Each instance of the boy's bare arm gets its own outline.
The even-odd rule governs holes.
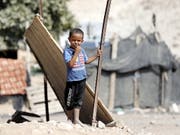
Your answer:
[[[74,63],[75,63],[79,53],[81,51],[81,47],[79,46],[78,45],[75,49],[75,52],[72,58],[68,63],[69,68],[70,67],[73,67]]]
[[[102,53],[102,52],[99,48],[97,51],[97,54],[91,57],[89,57],[88,61],[84,64],[88,64],[92,62],[98,58]]]

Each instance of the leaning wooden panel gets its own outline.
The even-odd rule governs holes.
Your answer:
[[[82,122],[90,124],[92,121],[93,107],[94,97],[94,93],[91,87],[87,84],[86,83],[86,87],[84,103],[82,107],[81,112],[80,118]],[[98,99],[97,114],[97,121],[101,121],[106,124],[108,124],[113,122],[113,119],[111,115],[108,110],[100,99]],[[86,115],[83,115],[84,114]]]
[[[39,17],[35,17],[32,23],[28,29],[26,30],[25,35],[27,42],[40,65],[43,71],[55,93],[63,108],[65,107],[64,104],[63,96],[61,95],[65,94],[63,92],[65,88],[66,80],[66,65],[65,65],[63,57],[62,52],[58,46],[56,42],[55,42],[50,34],[44,26],[39,19]]]
[[[36,16],[33,21],[29,28],[26,30],[25,35],[27,42],[35,56],[44,73],[55,93],[63,108],[64,109],[65,109],[64,98],[64,91],[66,84],[66,65],[64,61],[62,53],[62,49],[58,47],[58,45],[46,28],[40,20],[38,16]],[[94,98],[94,94],[91,88],[87,85],[86,86],[86,90],[84,99],[84,103],[82,107],[80,116],[80,120],[87,124],[91,124],[92,120],[93,102]],[[106,108],[100,100],[98,100],[97,116],[97,120],[99,120],[107,124],[113,121],[112,117]]]

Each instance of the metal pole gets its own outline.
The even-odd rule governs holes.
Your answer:
[[[96,116],[97,112],[98,97],[99,85],[101,72],[102,64],[102,55],[101,55],[98,60],[98,67],[96,79],[95,89],[95,93],[93,111],[92,122],[92,126],[96,126],[97,124]],[[107,25],[107,22],[110,9],[111,1],[112,0],[107,0],[105,11],[103,22],[102,30],[101,35],[100,46],[100,50],[104,51],[103,50],[104,43],[105,41],[105,37]]]
[[[48,99],[48,95],[47,84],[47,80],[45,76],[44,77],[44,94],[45,106],[46,120],[47,121],[49,121],[49,112]],[[42,18],[43,18],[43,14],[42,5],[42,0],[39,0],[39,13]]]

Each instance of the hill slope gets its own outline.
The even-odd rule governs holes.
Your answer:
[[[155,13],[156,17],[157,31],[159,31],[163,40],[166,42],[174,54],[180,57],[180,5],[180,1],[178,0],[112,0],[111,7],[108,24],[107,32],[110,36],[114,33],[118,33],[122,38],[129,36],[139,24],[147,34],[154,30],[152,24],[152,14]],[[103,18],[104,14],[105,4],[106,6],[106,0],[71,0],[69,3],[69,8],[73,13],[78,21],[81,23],[85,22],[94,23],[102,23]]]

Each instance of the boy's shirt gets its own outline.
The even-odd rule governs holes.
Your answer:
[[[69,68],[67,65],[67,80],[68,82],[75,81],[79,81],[85,79],[87,76],[85,67],[85,63],[88,59],[88,58],[83,48],[81,48],[81,51],[78,56],[75,63],[74,62],[73,68]],[[65,49],[63,55],[64,55],[64,59],[67,64],[72,58],[74,54],[74,49],[73,49],[69,47]]]

